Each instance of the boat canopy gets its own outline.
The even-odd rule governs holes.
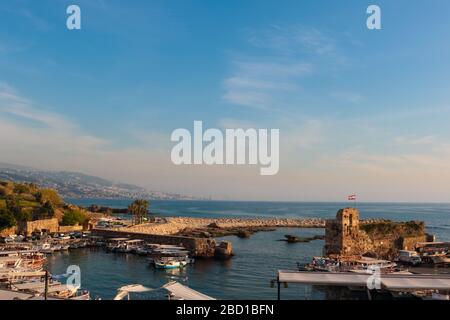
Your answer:
[[[123,287],[119,288],[117,294],[113,300],[122,300],[127,297],[128,297],[130,293],[144,293],[154,291],[160,289],[164,289],[169,292],[171,299],[186,300],[216,300],[211,297],[194,290],[175,281],[173,281],[168,283],[160,288],[156,289],[149,288],[139,284],[128,285]]]
[[[194,290],[177,282],[173,281],[163,286],[171,295],[172,298],[184,300],[215,300],[215,299],[211,297]]]
[[[314,285],[355,286],[367,286],[367,280],[372,276],[371,274],[349,273],[333,273],[303,272],[279,270],[278,273],[278,283],[298,283]],[[442,274],[436,275],[396,274],[385,274],[380,277],[381,287],[385,289],[415,289],[419,290],[424,289],[450,290],[450,275],[446,275]]]

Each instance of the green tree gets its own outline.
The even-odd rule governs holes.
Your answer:
[[[147,220],[149,207],[149,201],[147,200],[142,199],[138,199],[131,203],[128,207],[128,211],[132,216],[133,224],[140,224]]]
[[[56,191],[52,189],[42,189],[36,194],[36,198],[41,204],[45,204],[45,202],[49,201],[52,205],[56,206],[60,206],[64,203],[63,201]]]
[[[62,224],[68,226],[73,226],[79,224],[81,225],[85,223],[88,218],[87,217],[86,213],[81,210],[77,209],[70,209],[66,211],[65,212],[62,219]]]
[[[55,214],[55,209],[53,205],[50,201],[47,201],[39,208],[38,213],[38,219],[44,219],[53,218]]]
[[[0,230],[2,230],[15,226],[17,223],[15,218],[14,215],[5,208],[0,208]]]
[[[10,196],[6,198],[6,209],[9,213],[13,215],[16,221],[29,221],[33,218],[32,217],[29,213],[23,211],[20,205],[20,201],[17,197],[11,196]]]
[[[29,193],[30,191],[30,187],[26,184],[16,183],[14,186],[13,190],[15,194]]]

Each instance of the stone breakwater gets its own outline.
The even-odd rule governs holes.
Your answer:
[[[256,229],[289,227],[304,228],[325,228],[325,220],[318,218],[299,219],[291,218],[219,218],[215,219],[211,218],[204,218],[172,217],[170,218],[166,218],[162,221],[157,223],[149,223],[140,225],[132,226],[126,229],[127,232],[164,235],[171,235],[180,233],[186,230],[199,230],[203,229],[207,230],[214,229],[220,229],[224,230],[231,229]]]
[[[211,233],[211,236],[220,236],[224,234],[235,234],[248,231],[251,233],[259,231],[267,231],[279,228],[325,228],[326,219],[318,218],[206,218],[184,217],[169,217],[165,218],[160,218],[157,222],[131,226],[124,228],[110,230],[132,233],[150,234],[159,235],[193,235],[198,236],[203,230],[207,233]],[[382,219],[368,219],[361,221],[361,224],[371,223],[383,221]],[[200,237],[207,237],[206,235]]]

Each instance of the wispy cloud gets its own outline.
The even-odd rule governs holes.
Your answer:
[[[12,86],[4,83],[0,84],[0,112],[7,115],[11,115],[16,117],[33,121],[49,128],[58,129],[63,129],[67,130],[72,129],[73,125],[62,116],[36,108],[30,100],[21,96]]]
[[[249,42],[255,46],[262,48],[269,48],[275,51],[284,53],[285,54],[307,54],[322,55],[335,53],[336,49],[335,40],[325,34],[321,31],[315,28],[296,25],[297,26],[290,26],[272,25],[270,28],[261,32],[251,31],[249,33]]]
[[[262,59],[256,62],[256,58],[249,58],[247,59],[240,59],[233,62],[233,74],[228,78],[224,82],[225,93],[222,97],[227,101],[236,104],[250,107],[261,108],[270,108],[273,104],[276,96],[284,92],[292,92],[299,89],[298,79],[311,73],[313,70],[312,64],[295,61],[284,61],[274,62],[270,59]]]
[[[302,83],[318,73],[317,63],[325,59],[335,60],[337,55],[335,42],[317,29],[298,26],[290,27],[272,26],[267,30],[260,32],[248,32],[247,39],[250,54],[246,53],[235,54],[232,59],[230,76],[224,80],[224,86],[225,92],[222,98],[226,101],[238,105],[263,109],[275,109],[280,108],[283,98],[302,95]],[[348,95],[345,98],[356,98]]]
[[[437,136],[435,135],[425,135],[427,136],[413,137],[400,136],[394,138],[394,143],[400,145],[428,145],[435,144],[437,141]]]

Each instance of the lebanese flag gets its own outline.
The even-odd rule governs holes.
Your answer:
[[[356,201],[356,194],[352,194],[354,195],[349,195],[348,197],[348,201]]]

